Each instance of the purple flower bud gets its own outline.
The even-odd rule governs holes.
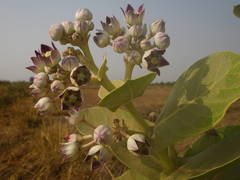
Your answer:
[[[92,161],[91,164],[91,170],[94,170],[98,168],[104,163],[111,158],[111,154],[109,150],[103,146],[101,145],[96,145],[92,147],[89,151],[84,160],[86,162],[90,160]]]
[[[89,34],[88,33],[88,32],[94,29],[94,25],[93,22],[89,21],[75,21],[74,26],[75,31],[80,34],[83,35]]]
[[[33,85],[40,89],[41,89],[45,88],[47,84],[49,79],[47,74],[42,72],[40,73],[39,73],[34,76]]]
[[[124,32],[122,28],[121,28],[119,23],[115,16],[111,17],[108,17],[107,15],[106,19],[106,23],[105,23],[101,21],[102,26],[104,30],[105,31],[109,34],[113,36],[114,37],[116,37],[123,34]]]
[[[56,41],[60,40],[63,36],[64,32],[64,26],[63,28],[62,24],[54,24],[52,25],[51,25],[48,32],[52,40]]]
[[[59,96],[61,100],[61,109],[64,110],[70,110],[72,109],[79,110],[80,107],[82,103],[82,99],[80,89],[76,87],[69,87],[65,89],[63,93]]]
[[[40,113],[44,113],[48,111],[52,110],[53,106],[51,99],[48,97],[43,97],[35,104],[34,108],[36,108]]]
[[[79,60],[74,56],[66,56],[62,61],[62,65],[61,65],[64,70],[67,71],[71,72],[74,68],[79,66]]]
[[[155,44],[160,50],[164,50],[168,48],[170,44],[170,39],[168,35],[165,33],[159,32],[155,34],[154,39]]]
[[[152,47],[151,41],[145,39],[140,42],[140,46],[142,50],[146,51],[150,49],[152,49],[153,45]]]
[[[110,38],[107,32],[99,30],[98,31],[94,37],[93,39],[96,44],[101,48],[103,48],[109,45],[110,43]]]
[[[91,80],[91,74],[89,70],[88,70],[86,66],[80,66],[76,67],[72,70],[70,75],[70,79],[73,85],[78,86],[80,86],[87,83]]]
[[[149,155],[149,149],[148,149],[150,145],[149,144],[145,136],[141,134],[134,134],[128,138],[127,143],[127,147],[129,151],[136,155]]]
[[[97,127],[94,131],[93,137],[95,142],[99,144],[107,144],[111,143],[112,139],[112,132],[111,128],[105,125],[101,125]]]
[[[165,30],[165,22],[161,19],[159,20],[157,20],[153,22],[150,26],[150,31],[152,35],[154,35],[159,32],[163,32],[164,34]]]
[[[140,6],[139,7],[137,11],[135,11],[133,7],[129,4],[128,5],[125,11],[121,8],[122,11],[125,17],[125,19],[126,23],[130,26],[138,24],[139,25],[143,24],[142,23],[145,10],[144,9],[143,4]]]
[[[158,68],[161,67],[168,65],[169,65],[168,61],[162,56],[164,54],[165,50],[161,50],[157,48],[153,48],[155,49],[151,49],[145,52],[142,59],[142,65],[147,69],[151,71],[156,72],[159,76],[160,74],[160,72]]]
[[[74,29],[74,23],[69,21],[65,21],[61,23],[64,29],[65,34],[69,35],[73,34],[75,30]]]
[[[72,134],[68,136],[67,136],[64,138],[65,142],[66,143],[62,143],[63,147],[61,149],[62,153],[65,155],[64,159],[66,159],[73,156],[78,150],[77,138],[77,134]]]
[[[118,53],[122,53],[127,51],[129,47],[129,41],[127,37],[125,36],[121,36],[117,37],[117,38],[113,40],[112,46],[114,51]]]
[[[126,57],[125,57],[128,62],[132,64],[138,64],[138,66],[141,62],[142,57],[140,53],[139,52],[135,50],[132,50],[128,52],[127,53]]]
[[[62,81],[58,80],[55,80],[51,83],[50,88],[53,93],[54,93],[58,94],[63,91],[65,87]]]
[[[128,31],[128,34],[133,37],[138,37],[142,35],[143,33],[143,29],[141,25],[133,25],[133,27],[132,25]]]
[[[85,21],[86,20],[91,21],[92,19],[92,14],[89,9],[83,8],[82,9],[78,9],[75,15],[75,19],[77,20],[81,20]]]

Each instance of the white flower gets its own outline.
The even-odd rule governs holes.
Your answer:
[[[62,153],[66,156],[64,157],[65,159],[70,157],[74,155],[78,150],[77,138],[77,134],[72,134],[64,138],[65,142],[66,143],[62,143],[63,147],[61,149]]]
[[[53,105],[51,99],[48,97],[43,97],[35,104],[34,108],[35,108],[41,113],[43,113],[49,111],[53,108]]]
[[[134,134],[130,136],[127,141],[127,147],[129,151],[135,154],[146,155],[150,154],[149,153],[148,147],[150,146],[144,135],[140,134]]]
[[[41,72],[39,73],[34,76],[33,85],[38,88],[41,89],[45,88],[47,84],[49,79],[47,74],[43,72]]]
[[[93,137],[95,142],[99,144],[109,144],[111,142],[112,138],[112,132],[111,128],[105,125],[99,125],[94,131]]]
[[[71,72],[75,67],[79,66],[79,60],[74,56],[66,56],[62,61],[62,65],[61,63],[62,68],[66,71],[70,71]]]
[[[51,91],[55,93],[59,93],[64,90],[65,87],[62,81],[58,80],[54,80],[51,84],[50,87]]]

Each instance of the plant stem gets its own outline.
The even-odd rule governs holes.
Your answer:
[[[134,64],[132,64],[126,61],[128,60],[125,60],[125,61],[125,71],[124,80],[127,81],[125,80],[130,80],[132,77],[132,73],[134,68]]]

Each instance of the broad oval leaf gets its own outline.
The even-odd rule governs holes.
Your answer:
[[[103,99],[106,95],[108,95],[110,92],[107,90],[102,86],[101,86],[98,92],[98,94],[99,98]],[[114,86],[118,88],[119,87],[124,84],[124,81],[120,80],[115,80],[111,81]]]
[[[94,129],[95,128],[101,124],[107,125],[111,127],[113,126],[113,120],[115,119],[124,120],[125,125],[130,129],[128,130],[139,132],[144,132],[143,128],[135,121],[133,116],[127,111],[120,109],[119,108],[116,112],[112,112],[106,108],[97,106],[96,107],[86,108],[81,110],[75,114],[75,123],[74,123],[81,134],[92,134]]]
[[[233,7],[233,12],[236,17],[240,18],[240,4]]]
[[[182,180],[194,178],[213,170],[220,168],[240,158],[240,132],[233,132],[233,134],[226,134],[225,138],[224,138],[220,141],[219,142],[212,145],[194,156],[189,158],[185,164],[180,167],[167,178],[167,180]]]
[[[220,52],[206,57],[200,60],[190,67],[187,71],[183,73],[177,81],[159,117],[154,129],[153,138],[153,145],[161,150],[176,142],[185,138],[193,136],[203,132],[211,128],[222,119],[229,106],[240,97],[240,58],[239,54],[228,52]]]
[[[144,92],[145,90],[148,86],[154,79],[156,75],[156,73],[150,73],[146,75],[136,79],[131,80],[127,80],[123,85],[117,88],[112,91],[99,102],[98,105],[101,106],[106,107],[112,111],[114,111],[119,107],[124,104],[125,104],[134,99],[137,97],[141,96]]]

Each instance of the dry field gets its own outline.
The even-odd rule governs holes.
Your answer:
[[[83,152],[75,160],[62,162],[62,154],[59,152],[60,144],[63,140],[63,137],[74,132],[74,129],[62,118],[59,110],[54,114],[46,116],[39,116],[33,108],[33,106],[37,99],[28,96],[27,85],[26,83],[18,83],[14,85],[6,83],[0,83],[0,168],[0,179],[21,180],[45,179],[54,180],[70,180],[81,179],[85,180],[90,179],[110,179],[110,176],[105,169],[100,169],[95,172],[89,172],[89,164],[83,164],[81,160],[85,152]],[[159,112],[165,101],[170,91],[171,86],[153,85],[148,88],[143,97],[135,99],[134,103],[145,117],[149,112],[154,111]],[[98,88],[93,86],[89,86],[82,89],[85,101],[84,103],[84,107],[90,107],[94,105],[98,102],[97,92]],[[239,102],[236,102],[228,111],[224,121],[219,125],[228,124],[239,124],[240,120],[239,118],[240,112]],[[181,153],[193,140],[189,139],[177,145],[177,150]],[[122,169],[113,167],[119,167],[118,161],[112,161],[112,170],[114,174],[119,174]]]

